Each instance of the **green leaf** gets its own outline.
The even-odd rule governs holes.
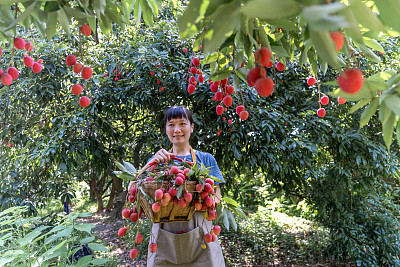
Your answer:
[[[358,23],[353,13],[350,8],[346,8],[342,10],[338,13],[345,16],[347,21],[349,25],[348,27],[344,28],[346,35],[351,37],[353,41],[363,44],[363,40]]]
[[[293,0],[278,0],[280,1],[272,0],[254,0],[248,2],[242,9],[243,13],[250,17],[265,19],[279,19],[295,15],[301,10],[300,5],[297,1]]]
[[[383,52],[384,52],[384,49],[376,40],[365,37],[363,37],[365,45],[366,45],[378,51]]]
[[[384,32],[385,28],[382,23],[379,19],[375,14],[373,14],[372,10],[368,7],[360,0],[350,0],[350,7],[354,15],[358,22],[366,28],[370,30],[380,32]]]
[[[400,144],[400,120],[398,120],[396,128],[396,131],[397,143]]]
[[[194,1],[190,1],[185,11],[180,18],[179,18],[177,23],[180,34],[181,39],[189,38],[193,36],[198,31],[196,25],[204,16],[205,13],[210,2],[210,0],[198,0]]]
[[[89,236],[91,237],[87,237],[85,238],[80,240],[80,244],[86,244],[93,241],[94,239],[95,241],[95,237],[93,236]]]
[[[69,19],[64,10],[65,9],[61,9],[58,11],[59,19],[60,23],[62,27],[67,35],[70,35],[70,23]]]
[[[184,185],[180,185],[177,190],[176,198],[180,199],[180,198],[182,194]]]
[[[217,16],[212,23],[206,33],[204,37],[204,45],[203,47],[204,53],[208,53],[215,49],[219,48],[223,43],[232,33],[236,26],[237,21],[239,21],[239,7],[237,1],[233,1],[233,2],[226,4],[220,6],[216,12]]]
[[[124,166],[128,171],[130,173],[133,175],[134,174],[138,171],[136,169],[131,163],[124,161],[123,160]]]
[[[56,12],[51,12],[47,13],[48,16],[46,26],[46,34],[48,39],[51,39],[54,35],[56,32],[57,26],[58,12],[54,11]]]
[[[363,99],[365,100],[361,100],[356,104],[350,108],[349,113],[350,114],[354,113],[355,111],[371,102],[371,99]]]
[[[42,231],[39,229],[35,229],[35,230],[29,233],[23,238],[21,238],[17,239],[18,244],[22,247],[26,246],[28,243],[32,243],[33,240],[37,237],[42,234]]]
[[[398,97],[394,95],[389,95],[383,100],[387,107],[395,113],[396,113],[397,116],[400,116],[400,97]]]
[[[108,251],[106,247],[105,248],[102,244],[94,243],[88,243],[89,248],[95,251],[103,251],[107,252]]]
[[[380,63],[381,61],[380,57],[379,57],[374,53],[366,46],[365,45],[360,43],[356,43],[356,46],[358,46],[365,56],[372,60],[373,61],[377,63]]]
[[[384,24],[390,27],[391,27],[397,31],[400,32],[400,20],[395,18],[400,18],[400,0],[375,0],[374,2],[378,8],[379,12],[379,17]]]
[[[228,212],[228,218],[230,222],[230,223],[235,231],[237,231],[237,224],[233,214],[229,209]]]
[[[239,207],[239,204],[234,200],[228,197],[223,197],[222,200],[236,207]]]
[[[340,69],[340,63],[337,57],[337,54],[335,45],[331,38],[331,37],[328,31],[315,31],[310,29],[310,35],[313,42],[315,48],[319,56],[320,56],[329,64],[334,67],[338,69]]]
[[[335,14],[346,7],[343,3],[336,2],[336,3],[320,5],[314,5],[303,8],[302,15],[312,29],[318,31],[322,31],[326,30],[330,31],[334,31],[340,28],[347,27],[348,24],[344,16],[340,16]]]
[[[154,25],[153,24],[153,14],[152,10],[147,1],[148,0],[140,0],[140,4],[143,12],[143,18],[146,24],[150,26]]]
[[[87,234],[91,234],[92,229],[96,226],[93,224],[75,224],[74,227],[76,229],[79,231],[83,231],[89,233]]]
[[[119,169],[123,172],[129,173],[128,169],[123,165],[117,161],[115,161],[116,164]]]
[[[228,210],[227,208],[224,208],[222,212],[223,220],[224,225],[227,230],[229,231],[229,225],[230,227],[229,223]]]
[[[230,69],[223,69],[225,70],[218,71],[214,73],[210,76],[210,78],[212,82],[219,81],[220,81],[228,77],[229,77],[232,72],[232,70]]]
[[[102,259],[96,258],[98,259],[93,259],[90,263],[96,266],[99,265],[104,265],[106,263],[112,261],[108,259]]]
[[[389,150],[390,146],[392,142],[392,137],[394,129],[394,125],[396,121],[396,117],[395,113],[391,112],[388,118],[385,122],[382,122],[382,126],[383,138],[385,142],[385,144],[388,150]]]
[[[377,109],[379,105],[379,98],[375,98],[371,103],[364,111],[361,116],[360,121],[360,128],[367,124],[372,116],[373,116]]]
[[[286,49],[284,47],[280,46],[271,46],[271,48],[272,52],[276,54],[277,57],[290,57],[290,55]]]

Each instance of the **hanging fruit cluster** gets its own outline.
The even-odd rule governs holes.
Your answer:
[[[0,78],[2,85],[8,86],[12,84],[13,80],[15,80],[19,77],[19,73],[18,68],[14,67],[14,63],[12,60],[9,65],[5,73],[1,68],[0,71]],[[40,64],[44,61],[40,59],[36,62],[27,53],[23,53],[24,57],[23,60],[23,64],[31,69],[35,73],[41,73],[43,66]],[[27,42],[23,39],[19,37],[14,39],[14,45],[12,48],[12,55],[15,48],[19,50],[25,50],[29,53],[35,48],[31,42]],[[2,48],[0,46],[0,57],[2,53]]]

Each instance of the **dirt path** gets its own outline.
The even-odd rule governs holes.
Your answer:
[[[96,225],[93,229],[94,235],[104,241],[107,245],[111,246],[110,255],[118,259],[117,266],[120,267],[142,267],[146,266],[146,260],[132,260],[129,256],[129,248],[127,248],[125,243],[117,236],[117,231],[123,224],[122,220],[117,220],[111,219],[111,212],[103,212],[101,213],[95,213],[92,217],[80,218],[81,221],[85,223],[90,223]]]

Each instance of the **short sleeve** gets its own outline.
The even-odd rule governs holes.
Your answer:
[[[210,175],[216,177],[221,180],[224,182],[220,184],[224,184],[225,182],[225,181],[219,168],[217,163],[215,159],[211,154],[207,153],[206,152],[207,158],[206,163],[207,161],[206,167],[210,167]],[[215,182],[215,184],[219,184],[219,182]]]

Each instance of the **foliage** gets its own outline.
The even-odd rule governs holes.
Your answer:
[[[46,217],[23,217],[24,207],[14,207],[5,210],[0,213],[1,231],[3,233],[0,242],[0,266],[47,266],[54,263],[58,266],[75,266],[102,265],[109,261],[106,259],[94,258],[90,255],[81,258],[75,263],[72,259],[74,254],[82,248],[78,245],[83,245],[87,244],[93,251],[106,251],[106,248],[102,245],[92,241],[96,238],[91,235],[91,231],[94,225],[90,224],[76,224],[76,218],[91,216],[91,213],[72,213],[68,215],[56,226],[46,224]]]

